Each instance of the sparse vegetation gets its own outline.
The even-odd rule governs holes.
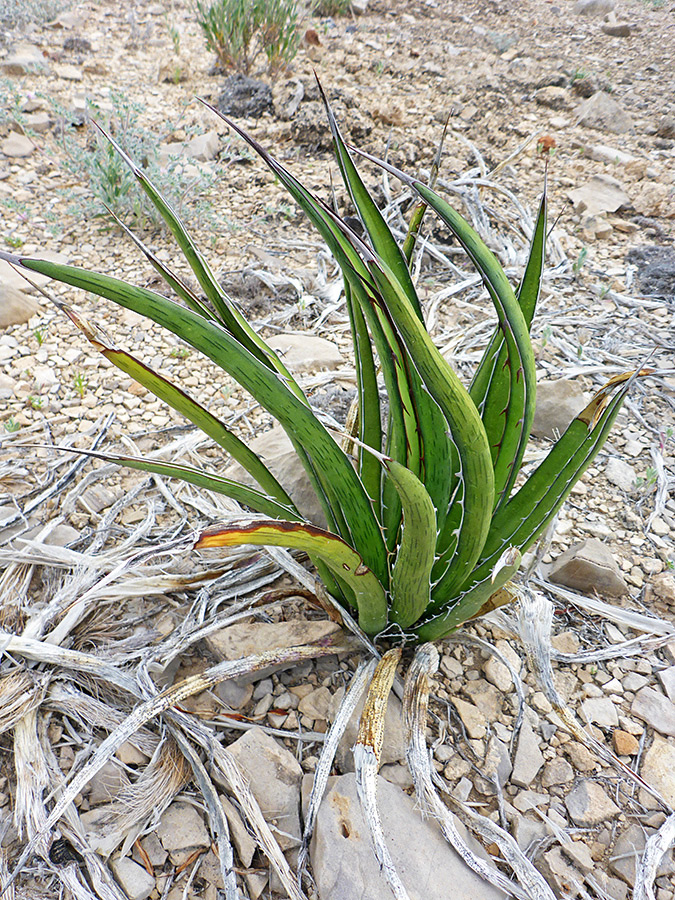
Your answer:
[[[300,43],[300,33],[298,29],[299,15],[297,0],[195,0],[194,6],[198,22],[206,40],[207,49],[215,54],[221,68],[250,74],[261,55],[266,58],[268,73],[273,76],[277,74],[293,60],[298,51]]]

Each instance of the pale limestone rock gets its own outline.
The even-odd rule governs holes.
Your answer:
[[[284,429],[278,425],[250,441],[249,446],[263,461],[290,496],[301,514],[311,522],[320,527],[326,527],[326,519],[320,504],[308,477]],[[255,482],[239,464],[235,463],[226,470],[227,477],[255,487]]]
[[[537,386],[536,409],[532,429],[532,435],[539,438],[555,439],[564,432],[574,417],[585,408],[588,401],[586,396],[578,382],[564,379],[559,379],[554,381],[542,381]]]
[[[378,804],[386,842],[395,865],[411,900],[477,900],[496,900],[504,895],[476,875],[445,841],[434,820],[424,820],[416,808],[415,801],[393,785],[378,776],[377,787]],[[373,852],[368,828],[362,816],[354,775],[346,775],[338,779],[325,797],[320,809],[311,848],[312,867],[320,900],[391,900],[392,894]]]
[[[291,752],[260,728],[256,727],[247,732],[235,742],[229,745],[228,749],[248,783],[251,790],[283,850],[298,846],[301,836],[300,813],[300,790],[303,772],[301,767]]]
[[[549,573],[549,579],[554,582],[584,593],[596,592],[610,596],[620,596],[626,592],[627,588],[615,559],[603,543],[593,537],[574,545],[558,557],[551,566]]]
[[[565,804],[569,813],[577,826],[584,827],[592,827],[614,818],[619,814],[620,810],[599,785],[591,781],[581,781],[565,798]]]
[[[112,861],[110,865],[116,879],[130,900],[147,900],[157,885],[154,875],[149,874],[143,867],[127,857],[122,857]]]
[[[631,201],[622,184],[617,180],[608,175],[600,174],[592,177],[588,182],[569,192],[569,196],[577,213],[584,213],[588,216],[597,216],[610,212],[615,212],[623,207],[630,206]]]
[[[668,741],[656,734],[651,745],[644,755],[640,774],[645,781],[658,790],[671,807],[675,807],[675,746],[672,741]]]
[[[538,739],[529,721],[526,718],[522,725],[518,739],[517,749],[514,760],[514,765],[510,780],[512,784],[527,788],[531,785],[544,764],[544,758],[541,752]]]
[[[608,94],[603,91],[598,91],[580,105],[576,111],[577,123],[587,127],[602,129],[618,134],[625,133],[631,130],[633,126],[633,121],[630,115]]]
[[[591,17],[598,17],[603,16],[613,11],[616,4],[616,0],[577,0],[573,10],[575,14]]]
[[[193,805],[182,801],[175,801],[163,812],[157,831],[157,835],[164,849],[170,852],[193,848],[210,846],[211,838],[205,825],[203,817]]]
[[[649,687],[643,687],[636,695],[633,701],[631,709],[632,714],[645,721],[657,731],[664,735],[675,737],[675,704],[663,694]]]
[[[4,282],[2,278],[2,270],[0,270],[0,330],[11,326],[25,323],[34,315],[40,311],[40,306],[34,299],[20,289]]]
[[[275,350],[290,371],[296,373],[300,373],[318,370],[333,370],[339,368],[344,362],[342,355],[336,345],[330,341],[311,334],[297,332],[295,333],[281,334],[270,338],[268,342],[271,348]]]

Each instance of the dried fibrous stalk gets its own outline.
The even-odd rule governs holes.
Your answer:
[[[48,676],[34,674],[24,669],[16,668],[0,676],[0,734],[10,729],[26,715],[38,707],[44,694]]]
[[[469,848],[457,829],[454,818],[441,799],[433,783],[433,776],[425,734],[429,697],[429,679],[438,668],[438,652],[432,644],[425,644],[418,648],[406,676],[403,701],[404,723],[407,747],[406,757],[414,781],[416,797],[422,814],[436,820],[445,838],[469,867],[491,884],[521,900],[554,900],[554,895],[541,875],[520,850],[512,837],[495,824],[489,839],[497,843],[503,856],[519,879],[520,885],[514,884],[495,868],[479,857]],[[489,820],[472,812],[467,823],[480,833],[480,824]]]
[[[385,841],[383,828],[377,804],[377,790],[376,783],[383,743],[385,717],[390,693],[401,656],[401,648],[392,648],[384,654],[377,666],[371,682],[361,716],[356,743],[353,751],[354,757],[357,790],[364,818],[369,829],[376,858],[397,900],[409,900],[409,895],[400,878]]]

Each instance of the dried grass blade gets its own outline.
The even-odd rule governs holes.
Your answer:
[[[399,876],[384,838],[384,832],[377,804],[377,792],[376,783],[384,737],[384,722],[389,696],[401,655],[401,648],[392,648],[384,654],[377,666],[369,688],[359,726],[357,741],[353,751],[354,757],[357,790],[363,814],[369,829],[375,855],[396,900],[411,900]]]
[[[227,819],[217,792],[206,769],[191,743],[179,727],[170,725],[174,739],[192,768],[192,772],[206,802],[211,826],[216,838],[218,853],[224,885],[226,900],[239,900],[239,894],[237,888],[233,851]]]
[[[308,804],[298,863],[298,878],[300,882],[307,863],[309,847],[319,808],[321,804],[338,746],[347,725],[368,683],[372,677],[375,666],[375,659],[361,661],[340,704],[328,733],[315,771],[313,784]]]
[[[89,761],[72,780],[55,805],[46,821],[35,832],[26,846],[11,876],[13,880],[38,845],[63,814],[67,807],[124,742],[130,738],[141,726],[185,699],[229,678],[234,678],[271,665],[314,658],[349,650],[351,645],[346,638],[330,636],[318,642],[256,655],[233,661],[227,661],[213,667],[200,674],[189,677],[139,706],[123,723],[102,742]]]
[[[39,705],[43,696],[48,676],[36,676],[32,673],[17,668],[0,677],[0,734],[10,729],[30,711]],[[2,640],[0,636],[0,646],[2,646]]]
[[[658,791],[650,785],[606,747],[594,738],[582,727],[558,693],[554,683],[551,662],[551,647],[550,638],[553,615],[553,604],[542,595],[524,586],[520,592],[519,626],[521,638],[525,646],[530,664],[542,691],[569,732],[598,756],[639,787],[649,792],[659,803],[668,814],[672,813],[671,807]]]
[[[307,900],[306,895],[298,886],[289,865],[263,815],[258,804],[241,774],[233,757],[214,739],[211,744],[213,760],[227,780],[248,822],[255,834],[259,843],[283,884],[290,900]]]
[[[495,868],[479,857],[469,848],[457,830],[452,814],[442,801],[434,785],[425,734],[429,697],[429,678],[438,668],[438,652],[432,644],[428,643],[418,648],[406,676],[403,700],[403,707],[406,742],[406,758],[414,781],[416,797],[423,816],[436,819],[444,837],[468,866],[487,882],[506,892],[524,900],[554,900],[554,895],[542,877],[517,847],[513,839],[500,828],[491,837],[498,845],[523,887],[514,884]],[[477,830],[477,820],[482,818],[471,815],[471,825]]]
[[[633,897],[633,900],[656,900],[653,886],[657,870],[663,856],[675,843],[675,814],[671,814],[656,833],[649,837],[646,843],[644,851],[637,868]]]

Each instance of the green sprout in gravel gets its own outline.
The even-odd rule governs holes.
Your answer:
[[[357,155],[385,169],[413,191],[418,198],[406,239],[396,240],[356,170],[357,152],[346,146],[330,108],[326,107],[340,173],[363,227],[363,235],[305,187],[248,134],[226,119],[278,178],[323,238],[342,271],[357,374],[357,403],[344,434],[338,436],[313,407],[281,359],[254,330],[218,282],[187,230],[142,170],[110,139],[174,236],[201,289],[201,297],[133,237],[177,300],[110,276],[42,260],[1,253],[9,261],[118,303],[161,325],[222,368],[285,428],[320,502],[328,528],[304,520],[288,493],[260,458],[219,419],[186,392],[113,343],[102,331],[70,309],[65,310],[106,358],[190,420],[244,468],[259,486],[253,488],[199,468],[123,456],[107,457],[124,465],[181,479],[236,500],[257,515],[204,531],[195,543],[198,549],[244,544],[273,545],[306,551],[330,594],[342,608],[353,612],[366,635],[390,637],[394,643],[434,641],[452,633],[467,621],[513,598],[508,584],[518,571],[523,554],[542,534],[605,441],[635,376],[617,375],[601,389],[525,479],[520,473],[535,411],[536,377],[530,329],[542,282],[546,232],[546,199],[541,201],[521,283],[512,286],[495,256],[459,213],[429,185],[361,152]],[[429,207],[449,228],[479,274],[495,309],[497,324],[469,386],[465,386],[431,339],[411,274],[411,261],[421,221]]]

